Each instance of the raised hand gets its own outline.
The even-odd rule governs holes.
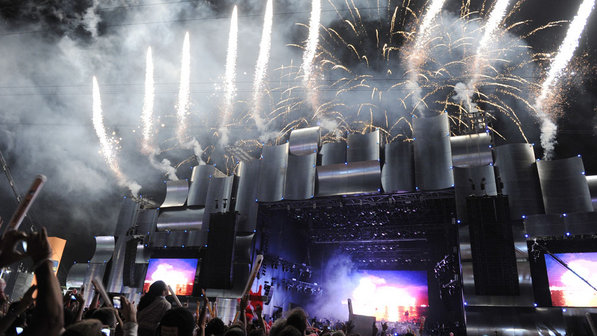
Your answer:
[[[17,244],[21,241],[27,239],[27,235],[24,232],[16,230],[7,230],[3,235],[0,241],[0,267],[4,267],[12,264],[24,258],[26,255],[16,250]],[[2,221],[0,217],[0,226]]]

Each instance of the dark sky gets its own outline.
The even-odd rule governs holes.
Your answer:
[[[176,79],[182,31],[189,30],[193,38],[194,58],[202,61],[196,91],[208,95],[215,89],[223,69],[228,21],[232,1],[116,1],[89,12],[94,1],[18,1],[0,0],[0,53],[5,61],[0,82],[0,147],[8,161],[20,192],[24,192],[35,174],[43,173],[49,176],[48,188],[32,209],[33,221],[49,227],[50,233],[69,239],[64,265],[89,259],[93,250],[93,235],[110,234],[115,224],[119,204],[126,190],[117,185],[98,153],[97,139],[91,126],[90,77],[96,73],[102,86],[107,126],[123,136],[123,170],[143,185],[142,192],[161,202],[164,192],[163,175],[148,165],[127,136],[136,128],[137,119],[126,115],[127,109],[139,109],[142,94],[143,50],[150,44],[155,47],[156,64],[163,66],[158,79],[162,108],[172,106],[177,90]],[[582,64],[582,75],[568,76],[570,82],[559,126],[556,159],[582,154],[588,175],[597,174],[597,142],[595,136],[597,96],[596,66],[597,52],[597,17],[592,14],[576,54],[576,63]],[[304,37],[305,33],[294,22],[308,23],[309,6],[306,0],[282,0],[274,2],[276,26],[271,68],[286,64],[291,57],[300,61],[300,53],[285,46]],[[526,0],[511,21],[530,20],[521,30],[539,26],[551,21],[573,19],[581,0]],[[239,68],[251,75],[257,43],[246,42],[258,39],[265,0],[239,0],[241,23],[241,49]],[[554,52],[564,37],[567,26],[565,22],[561,27],[546,30],[527,40],[535,52]],[[4,176],[0,180],[0,215],[8,220],[16,205]],[[170,151],[167,157],[176,162],[188,157],[188,153]],[[446,9],[456,14],[461,1],[447,0]],[[190,163],[178,170],[181,178],[190,177]],[[195,106],[210,104],[196,98]],[[412,1],[415,10],[425,1]],[[166,114],[162,120],[167,124],[173,117]],[[360,6],[369,6],[365,0],[355,1]],[[482,1],[472,1],[472,7],[479,6]],[[203,78],[211,79],[202,85]]]

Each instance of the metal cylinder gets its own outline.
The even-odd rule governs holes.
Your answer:
[[[346,150],[347,150],[345,142],[339,142],[335,143],[324,143],[321,150],[322,162],[322,166],[345,163],[346,161]]]
[[[180,180],[176,181],[166,181],[166,196],[163,202],[160,207],[162,208],[175,207],[179,207],[184,206],[185,202],[186,202],[189,190],[188,181],[184,180]]]
[[[289,155],[288,160],[288,166],[285,189],[284,195],[284,199],[295,200],[301,200],[313,198],[315,191],[315,178],[317,153],[310,153],[309,155],[297,156]]]
[[[318,196],[324,196],[348,194],[371,193],[380,191],[381,175],[380,165],[378,161],[362,161],[343,164],[337,164],[317,167],[318,192]]]
[[[189,189],[187,204],[189,206],[205,206],[205,202],[209,183],[216,169],[214,165],[201,165],[197,166],[194,166],[192,171],[191,182]]]
[[[257,187],[257,200],[265,202],[271,202],[283,200],[285,182],[288,163],[288,143],[276,146],[267,146],[263,148],[262,153],[259,175],[259,183]]]
[[[458,136],[454,136],[450,138],[453,166],[456,167],[485,166],[493,163],[491,140],[489,133],[479,133],[477,134],[464,135]]]
[[[394,142],[385,145],[385,161],[383,167],[382,166],[381,178],[382,185],[385,192],[410,192],[415,190],[414,179],[413,147],[411,142]]]
[[[372,132],[364,134],[352,134],[348,135],[347,148],[347,162],[370,161],[380,160],[380,140],[379,129]]]
[[[313,127],[294,130],[291,133],[289,137],[289,153],[296,156],[308,155],[313,153],[317,153],[320,143],[320,127],[316,126],[318,127]]]
[[[453,187],[454,181],[452,169],[449,124],[447,113],[443,113],[437,116],[433,117],[414,118],[413,122],[414,130],[414,153],[415,175],[416,187],[421,190],[435,190]]]
[[[580,156],[565,159],[555,160],[542,160],[537,162],[537,166],[540,184],[543,198],[543,202],[546,214],[557,214],[577,212],[590,212],[594,210],[582,160]]]
[[[521,143],[516,144],[509,144],[497,146],[495,150],[496,157],[496,161],[495,165],[498,173],[498,190],[501,185],[501,190],[503,194],[508,196],[509,201],[510,213],[512,219],[521,219],[523,216],[543,213],[543,204],[535,160],[535,156],[532,144]]]
[[[196,230],[201,230],[203,223],[204,209],[195,210],[187,209],[186,210],[170,211],[164,211],[160,213],[157,223],[157,231],[173,231]]]
[[[594,210],[597,210],[597,175],[593,175],[591,176],[586,176],[586,178],[590,193]]]

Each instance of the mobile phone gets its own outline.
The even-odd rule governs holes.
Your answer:
[[[114,308],[119,309],[121,308],[121,302],[120,297],[113,297],[112,300]]]
[[[76,295],[72,295],[72,293],[70,297],[72,301],[76,301],[77,300],[75,296]]]

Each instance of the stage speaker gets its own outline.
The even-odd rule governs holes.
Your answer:
[[[138,250],[137,249],[138,244],[143,241],[141,236],[128,240],[126,243],[124,263],[123,272],[123,285],[126,286],[135,288],[143,286],[143,278],[146,271],[146,264],[136,264]]]
[[[470,234],[471,248],[473,263],[473,270],[476,295],[519,295],[519,287],[515,251],[507,197],[499,195],[479,197],[472,196],[467,198],[467,211]]]
[[[230,289],[232,286],[232,271],[236,230],[236,213],[214,213],[210,215],[208,238],[207,236],[207,246],[205,256],[202,260],[202,264],[200,272],[200,280],[202,288],[223,289]]]

